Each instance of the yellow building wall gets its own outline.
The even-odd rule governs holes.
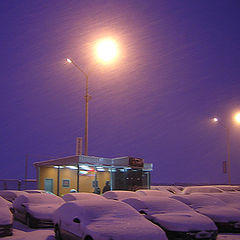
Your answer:
[[[92,183],[95,179],[95,175],[93,174],[89,174],[85,175],[80,175],[79,178],[79,191],[82,192],[88,192],[93,193],[94,191],[94,187],[93,189]]]
[[[59,191],[59,195],[62,196],[70,192],[71,189],[73,189],[77,190],[77,170],[67,169],[69,168],[62,168],[64,169],[60,169],[60,179],[59,184],[60,186]],[[63,187],[63,183],[62,185],[64,179],[66,179],[70,180],[70,184],[68,188]]]
[[[110,175],[109,171],[104,171],[106,172],[89,172],[88,174],[84,175],[79,175],[79,191],[82,192],[90,192],[90,193],[94,192],[94,187],[93,189],[92,183],[95,179],[95,173],[96,175],[97,182],[102,194],[103,187],[105,186],[106,181],[110,181]],[[59,186],[59,195],[62,196],[70,192],[71,188],[77,190],[77,170],[67,169],[69,168],[62,168],[64,169],[60,169]],[[53,193],[57,194],[57,175],[58,169],[53,167],[40,167],[39,170],[39,188],[43,190],[44,190],[44,179],[53,179]],[[66,179],[70,180],[70,184],[68,188],[63,187],[63,183],[62,185],[64,179]]]
[[[42,190],[44,190],[44,179],[53,179],[53,191],[56,195],[57,193],[57,169],[52,167],[43,167],[39,168],[39,188]]]
[[[97,175],[98,185],[101,191],[102,194],[103,187],[105,186],[106,181],[110,181],[110,172],[108,171],[104,171],[106,172],[97,172]]]

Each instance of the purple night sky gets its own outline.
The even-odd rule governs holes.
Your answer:
[[[227,183],[227,175],[222,173],[222,162],[227,159],[226,148],[226,132],[221,126],[212,124],[209,119],[216,115],[231,131],[231,170],[233,183],[240,183],[240,126],[233,125],[232,114],[240,109],[240,14],[240,0],[234,0],[170,0],[147,0],[95,1],[79,0],[67,1],[14,0],[0,1],[1,17],[1,78],[0,99],[1,119],[0,142],[1,165],[0,178],[24,178],[24,169],[25,155],[29,154],[29,178],[35,178],[35,170],[32,166],[33,162],[52,158],[75,155],[75,137],[84,136],[84,101],[85,79],[77,69],[65,62],[66,57],[70,57],[89,74],[89,92],[92,98],[89,104],[89,155],[106,157],[133,156],[143,158],[149,163],[153,163],[152,182],[159,183],[177,183],[181,182],[202,183]],[[117,41],[121,50],[118,60],[113,65],[103,65],[97,62],[93,48],[96,41],[104,36],[111,36]]]

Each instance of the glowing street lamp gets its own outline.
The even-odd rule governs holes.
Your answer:
[[[105,38],[98,43],[96,47],[97,53],[98,58],[104,63],[109,63],[113,61],[116,57],[118,54],[118,46],[116,42],[113,39],[109,38]],[[87,73],[80,68],[80,66],[75,63],[72,59],[68,58],[65,60],[69,63],[74,65],[84,76],[86,80],[86,93],[84,97],[85,99],[85,129],[84,140],[85,144],[84,155],[88,155],[88,103],[91,98],[91,97],[88,92],[88,77]]]
[[[118,46],[116,42],[112,39],[110,38],[106,38],[102,40],[96,45],[97,56],[103,63],[107,63],[111,62],[117,57],[118,53]]]
[[[85,129],[84,140],[85,144],[84,147],[85,147],[84,151],[84,155],[88,155],[88,103],[91,98],[91,97],[88,92],[88,75],[71,59],[69,58],[66,59],[68,63],[72,64],[85,76],[86,82],[86,90],[85,94],[86,93],[84,97],[85,99]]]
[[[234,116],[234,119],[236,123],[240,124],[240,113],[236,113]]]

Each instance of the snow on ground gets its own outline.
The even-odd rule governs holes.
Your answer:
[[[220,234],[217,239],[218,240],[239,240],[240,238],[240,234]]]
[[[31,229],[29,228],[25,225],[17,221],[14,221],[14,225],[13,236],[1,238],[4,240],[49,240],[55,240],[54,236],[54,232],[53,229],[49,228],[41,229]],[[218,240],[240,240],[240,234],[220,234],[217,239]]]
[[[14,226],[13,232],[13,236],[5,237],[2,239],[7,240],[48,240],[55,240],[53,228],[37,229],[32,229],[21,223],[17,221],[14,221],[14,223],[13,228]]]

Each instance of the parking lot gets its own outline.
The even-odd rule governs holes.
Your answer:
[[[25,225],[17,221],[14,221],[14,225],[13,236],[2,238],[5,240],[50,240],[55,240],[54,233],[53,229],[49,228],[43,229],[33,229],[29,228]],[[240,234],[219,234],[217,240],[240,240]]]
[[[157,190],[139,190],[135,192],[127,191],[109,191],[101,195],[90,193],[68,193],[61,198],[53,194],[42,192],[32,193],[12,191],[2,191],[1,193],[6,197],[12,197],[19,194],[11,204],[2,198],[4,205],[3,209],[11,207],[14,214],[13,229],[13,235],[8,237],[4,237],[4,239],[20,240],[54,240],[56,236],[52,227],[52,219],[58,227],[58,221],[67,222],[71,221],[71,227],[81,222],[81,226],[79,232],[84,232],[85,236],[92,234],[91,230],[85,222],[94,222],[94,219],[101,219],[103,233],[111,235],[115,234],[121,239],[139,239],[143,240],[148,239],[150,233],[152,239],[172,239],[176,238],[181,239],[185,239],[182,233],[187,234],[192,233],[193,229],[197,229],[202,235],[196,235],[196,239],[213,239],[209,232],[218,240],[240,240],[240,232],[234,229],[239,227],[239,201],[240,197],[239,192],[222,192],[218,193],[186,194],[182,192],[177,194],[163,189]],[[210,186],[186,187],[185,190],[211,191],[220,189]],[[126,227],[126,221],[128,222],[127,226],[131,226],[131,232],[124,231],[124,236],[121,230]],[[198,212],[206,210],[203,215],[193,210],[197,206]],[[213,220],[215,220],[221,234],[217,234],[217,228]],[[134,227],[142,225],[141,232]],[[100,239],[98,234],[92,239]],[[45,222],[38,221],[42,216]],[[181,221],[187,222],[180,226]],[[22,219],[20,213],[25,213]],[[237,224],[231,225],[234,220]],[[57,233],[59,234],[59,228],[56,228]],[[138,212],[144,215],[144,217],[140,216]],[[67,229],[71,232],[69,224]],[[145,229],[149,229],[147,235]],[[148,220],[152,221],[155,225],[149,222]],[[83,222],[83,218],[88,221]],[[118,223],[114,225],[114,220]],[[215,215],[219,218],[214,219]],[[10,211],[8,209],[9,214],[12,215]],[[161,225],[162,229],[157,227]],[[233,234],[234,232],[238,232],[238,234]],[[191,207],[187,206],[191,203]],[[164,222],[167,218],[168,222]],[[225,223],[227,218],[227,225]],[[224,228],[222,226],[228,226]]]

